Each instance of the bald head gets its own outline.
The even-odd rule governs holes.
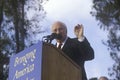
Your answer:
[[[98,79],[100,80],[108,80],[108,78],[104,76],[103,76]]]
[[[53,23],[52,28],[52,33],[60,34],[62,37],[61,39],[57,39],[57,41],[62,41],[63,42],[67,36],[67,27],[66,26],[63,22],[59,21],[55,21],[57,22]]]
[[[54,28],[59,27],[64,28],[62,29],[66,30],[67,33],[67,28],[65,24],[64,23],[60,21],[57,21],[53,23],[52,28],[52,32],[54,32]]]

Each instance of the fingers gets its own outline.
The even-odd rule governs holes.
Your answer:
[[[75,35],[76,35],[78,39],[82,37],[83,35],[83,25],[81,24],[77,24],[74,29]]]
[[[83,31],[84,28],[82,24],[77,24],[74,29],[74,31]]]
[[[77,24],[78,27],[83,27],[83,24]]]
[[[82,24],[77,24],[78,29],[83,30],[83,28],[84,28]]]

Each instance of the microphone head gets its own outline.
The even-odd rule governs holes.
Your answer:
[[[50,35],[45,36],[42,38],[44,38],[46,42],[51,43],[52,40],[54,39],[58,39],[58,40],[62,39],[62,35],[60,34],[53,33]]]
[[[60,34],[53,33],[51,34],[52,38],[57,39],[61,39],[62,37],[62,35]]]
[[[61,34],[57,34],[56,37],[56,39],[61,39],[62,37],[62,35]]]

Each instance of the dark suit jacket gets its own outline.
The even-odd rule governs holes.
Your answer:
[[[88,60],[92,60],[94,57],[94,52],[89,43],[87,39],[85,38],[86,39],[82,42],[80,42],[76,39],[78,38],[70,39],[72,38],[68,38],[62,49],[62,51],[66,54],[75,62],[82,68],[82,80],[87,80],[87,79],[84,67],[84,62]]]

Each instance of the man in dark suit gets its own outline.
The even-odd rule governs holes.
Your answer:
[[[82,28],[76,29],[79,31],[76,31],[76,34],[77,38],[73,39],[69,38],[67,35],[67,28],[65,24],[62,22],[59,21],[55,22],[52,26],[52,32],[58,34],[62,36],[56,39],[57,43],[57,47],[60,47],[62,51],[66,54],[75,62],[82,68],[82,80],[87,80],[87,79],[84,67],[84,62],[88,60],[92,60],[94,57],[94,52],[92,48],[87,40],[83,35],[83,27],[80,26],[82,25],[77,25],[77,26]],[[59,46],[60,45],[62,46]]]

